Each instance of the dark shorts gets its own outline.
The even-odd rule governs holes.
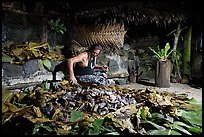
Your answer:
[[[94,83],[100,85],[106,85],[107,83],[107,74],[104,72],[98,71],[96,72],[92,75],[86,75],[76,76],[77,80],[82,81],[80,82],[90,83]]]

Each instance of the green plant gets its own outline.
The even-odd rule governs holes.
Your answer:
[[[55,21],[54,22],[51,18],[50,22],[49,20],[48,23],[50,27],[53,32],[54,35],[53,38],[54,36],[53,43],[55,45],[56,38],[56,34],[58,33],[65,34],[63,33],[67,31],[67,30],[63,23],[62,24],[59,18]]]
[[[173,52],[173,48],[171,51],[170,48],[170,44],[168,43],[167,42],[164,49],[160,49],[158,44],[157,49],[157,51],[153,49],[150,47],[148,48],[152,51],[154,51],[152,52],[156,55],[153,56],[160,60],[164,61],[168,60],[169,55]]]
[[[60,19],[58,19],[55,21],[54,21],[51,19],[48,23],[51,28],[51,30],[55,31],[53,32],[64,34],[64,32],[68,31],[67,30],[63,23],[60,22]]]
[[[32,135],[43,135],[43,132],[47,134],[50,133],[51,135],[53,131],[54,132],[51,126],[53,124],[47,125],[45,124],[47,123],[42,123],[38,122],[35,126],[32,132]]]
[[[110,125],[109,125],[112,121],[107,118],[99,118],[95,119],[92,123],[88,123],[86,127],[82,133],[82,135],[119,135],[119,133]]]

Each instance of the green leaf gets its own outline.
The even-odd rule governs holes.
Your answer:
[[[79,119],[83,117],[83,112],[80,112],[73,110],[72,109],[71,114],[70,122],[74,122]]]
[[[146,120],[146,117],[145,112],[143,107],[141,110],[141,116],[143,120]]]
[[[82,135],[94,135],[93,132],[93,130],[89,128],[86,128],[82,133]]]
[[[52,132],[54,130],[48,126],[43,126],[41,127],[47,130],[47,131]]]
[[[185,110],[191,110],[189,111],[196,110],[202,110],[202,102],[200,101],[198,101],[193,98],[191,100],[185,103],[184,103],[178,107]]]
[[[202,102],[200,101],[198,101],[194,98],[193,98],[188,102],[191,104],[195,104],[202,105]]]
[[[49,70],[51,69],[51,62],[47,59],[43,60],[42,61],[43,65]]]
[[[102,135],[121,135],[117,132],[109,132],[111,133],[106,133]]]
[[[149,124],[155,128],[159,130],[165,130],[166,128],[155,123],[150,121],[146,121],[142,123],[144,123]]]
[[[90,129],[94,129],[93,123],[88,123],[87,125]]]
[[[94,131],[98,133],[100,133],[103,122],[103,119],[95,119],[93,123]]]
[[[50,25],[51,29],[52,30],[56,33],[59,33],[64,34],[64,31],[66,31],[66,29],[63,23],[61,25],[60,22],[61,22],[59,18],[55,21],[51,20],[47,23]]]
[[[157,50],[159,53],[160,49],[159,45],[157,45],[157,46]]]
[[[182,135],[182,134],[174,130],[171,130],[170,135]]]
[[[169,49],[170,51],[170,47],[169,43],[166,43],[165,48],[164,49],[160,49],[158,44],[157,49],[157,51],[156,51],[150,47],[149,48],[152,52],[153,50],[153,52],[156,56],[158,59],[166,60],[168,57],[173,51],[173,48],[168,54]]]
[[[157,122],[159,118],[160,119],[167,121],[171,123],[173,123],[174,119],[171,117],[167,115],[163,115],[159,113],[154,112],[153,114],[152,112],[152,118],[156,119]]]
[[[183,120],[188,122],[192,124],[192,125],[196,125],[202,127],[202,110],[192,111],[179,110],[178,112],[178,116],[179,114]]]
[[[192,127],[188,128],[188,130],[189,132],[193,132],[198,134],[202,133],[202,128],[197,126]]]
[[[7,62],[12,63],[13,58],[12,58],[4,53],[3,51],[2,53],[2,62]]]
[[[103,123],[103,119],[95,119],[93,123],[88,123],[87,126],[88,126],[83,133],[83,135],[99,135],[103,129],[102,125]]]
[[[152,53],[155,53],[157,58],[160,59],[161,58],[160,54],[155,51],[155,50],[150,47],[148,48],[152,51],[154,52]]]
[[[178,125],[174,125],[173,129],[176,129],[188,135],[192,135],[192,134],[182,127]]]
[[[168,135],[172,132],[171,131],[170,129],[165,129],[167,130],[151,130],[147,131],[147,134],[152,135]]]
[[[48,131],[49,132],[53,132],[53,129],[52,128],[48,126],[44,126],[43,123],[37,126],[33,129],[32,135],[33,135],[37,134],[35,135],[39,134],[41,128],[42,128]]]
[[[58,30],[62,33],[60,34],[64,34],[64,33],[62,30]]]
[[[155,112],[151,114],[152,116],[152,118],[159,118],[163,119],[164,117],[165,116],[159,113]]]
[[[180,121],[175,121],[173,124],[173,126],[177,126],[180,125],[178,126],[188,127],[186,128],[192,127]]]
[[[166,56],[165,53],[165,49],[161,49],[161,56],[165,57]]]
[[[167,115],[165,116],[167,117],[163,118],[171,123],[173,123],[174,119],[174,118]]]
[[[166,57],[168,50],[169,52],[170,47],[169,43],[166,43],[165,47],[164,51],[165,50],[164,56],[165,55]]]
[[[104,127],[103,125],[102,130],[103,131],[101,131],[103,135],[108,134],[106,133],[110,133],[110,134],[114,132],[116,132],[117,134],[117,131],[110,125],[106,126]],[[119,134],[120,133],[118,133],[118,134]]]
[[[41,85],[42,88],[46,90],[49,90],[48,82],[47,81],[43,81]]]
[[[189,134],[187,135],[191,135],[190,131],[196,132],[197,133],[202,132],[202,129],[198,127],[193,127],[186,124],[180,121],[175,121],[173,124],[172,128],[179,130],[184,133]],[[182,128],[184,127],[187,129]]]

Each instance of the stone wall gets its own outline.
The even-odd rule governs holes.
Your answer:
[[[126,84],[132,82],[132,83],[136,83],[136,80],[134,80],[130,79],[132,72],[135,72],[139,62],[138,58],[135,55],[135,50],[132,49],[129,44],[124,44],[120,51],[111,52],[108,50],[104,49],[101,56],[98,58],[98,62],[97,63],[101,65],[106,65],[109,67],[108,78],[111,82],[117,84],[121,85]],[[134,78],[136,79],[136,75],[134,75]]]
[[[2,86],[9,86],[17,84],[24,83],[40,82],[46,80],[52,80],[52,73],[44,68],[44,67],[40,62],[38,59],[28,60],[24,65],[18,65],[7,63],[2,63]],[[60,71],[57,76],[57,80],[61,80],[64,77],[62,73]],[[60,63],[61,62],[55,61],[51,61],[52,66],[51,70],[52,70],[54,66]]]

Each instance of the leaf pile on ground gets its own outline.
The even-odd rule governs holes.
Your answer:
[[[178,94],[166,92],[161,92],[151,89],[139,90],[124,88],[117,86],[100,86],[82,87],[78,84],[72,85],[67,81],[65,80],[53,85],[46,81],[45,81],[40,84],[33,87],[23,89],[20,91],[14,92],[4,89],[2,96],[2,122],[3,134],[38,135],[122,135],[126,134],[141,135],[198,135],[202,133],[202,103],[198,102],[194,99],[188,99],[186,94]],[[126,105],[113,112],[104,115],[100,115],[97,111],[80,109],[82,105],[86,104],[89,105],[84,99],[84,103],[75,102],[75,107],[70,107],[71,105],[68,94],[71,95],[77,91],[81,92],[86,90],[90,91],[90,95],[94,92],[112,91],[120,95],[130,95],[135,98],[137,103]],[[98,98],[99,101],[102,98]]]

